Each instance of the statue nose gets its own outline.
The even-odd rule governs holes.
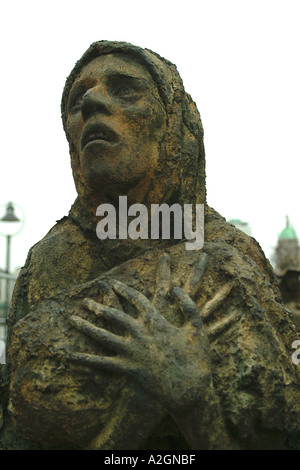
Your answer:
[[[89,90],[84,94],[82,102],[82,116],[84,121],[96,114],[104,114],[108,115],[112,113],[110,111],[111,105],[109,97],[105,96],[102,91],[99,91],[98,87]]]

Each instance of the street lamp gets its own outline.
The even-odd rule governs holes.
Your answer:
[[[11,240],[13,236],[17,235],[22,229],[24,224],[24,217],[22,209],[18,205],[9,202],[0,206],[0,234],[6,237],[6,255],[5,274],[0,275],[0,276],[6,280],[5,305],[4,311],[5,313],[5,317],[7,317],[9,310],[10,296],[10,289],[11,283],[16,279],[10,273],[11,244]],[[5,209],[5,213],[3,217],[1,217],[1,211],[3,212]],[[17,210],[18,214],[17,216],[15,212]]]
[[[4,227],[4,232],[2,235],[6,236],[7,243],[6,244],[6,273],[10,274],[10,262],[11,244],[11,240],[12,236],[16,235],[20,230],[20,224],[21,220],[15,215],[15,209],[13,203],[9,202],[6,207],[6,212],[4,216],[0,220],[2,222],[6,224]],[[0,231],[2,232],[3,228],[1,225]]]

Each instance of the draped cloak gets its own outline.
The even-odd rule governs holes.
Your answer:
[[[67,80],[62,99],[62,118],[67,137],[66,105],[72,84],[84,66],[99,55],[119,52],[138,59],[149,71],[156,85],[167,116],[167,129],[161,148],[158,167],[143,202],[191,204],[205,204],[205,243],[201,250],[187,251],[183,240],[99,240],[96,235],[95,199],[81,173],[78,155],[69,138],[72,169],[78,196],[68,215],[58,222],[41,241],[32,247],[15,286],[8,323],[8,363],[2,373],[1,397],[4,421],[0,433],[0,448],[188,449],[188,445],[174,421],[150,396],[124,375],[97,370],[92,378],[85,368],[63,361],[63,351],[110,354],[92,340],[76,330],[68,323],[66,316],[73,312],[91,321],[91,315],[79,308],[80,301],[86,297],[110,305],[109,279],[117,279],[136,289],[152,300],[158,287],[157,274],[161,260],[165,255],[169,259],[173,285],[183,286],[193,274],[198,262],[205,259],[201,284],[193,297],[200,311],[227,284],[234,286],[207,322],[216,331],[210,338],[213,384],[216,398],[220,406],[222,425],[234,448],[267,449],[298,448],[300,428],[300,409],[299,366],[292,364],[292,343],[299,338],[289,312],[282,304],[276,278],[270,265],[258,243],[229,223],[206,203],[205,176],[205,160],[202,124],[196,105],[185,91],[176,66],[151,51],[120,42],[99,41],[91,45],[75,66]],[[162,307],[161,314],[179,328],[182,324],[182,315],[170,298]],[[218,334],[218,324],[226,317],[236,319]],[[222,450],[224,441],[221,436],[215,447]],[[101,325],[101,320],[93,318],[93,323]],[[199,422],[199,429],[208,424]]]

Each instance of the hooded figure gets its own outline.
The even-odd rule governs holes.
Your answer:
[[[101,41],[92,44],[75,66],[67,80],[62,99],[62,120],[70,147],[71,163],[78,196],[68,215],[58,222],[40,242],[31,249],[15,287],[9,320],[8,363],[2,375],[1,397],[4,419],[0,441],[3,448],[127,449],[276,449],[297,447],[297,434],[300,430],[299,371],[292,361],[292,344],[298,337],[289,312],[282,305],[275,276],[258,243],[228,223],[206,204],[205,165],[202,124],[195,104],[185,90],[175,66],[151,51],[120,42]],[[172,236],[162,239],[121,237],[118,228],[116,238],[100,240],[96,234],[98,205],[110,204],[119,210],[119,196],[126,196],[128,205],[143,204],[149,211],[153,204],[205,205],[205,224],[204,245],[201,250],[187,250],[185,241]]]

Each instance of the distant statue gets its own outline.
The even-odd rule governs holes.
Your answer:
[[[185,90],[175,66],[151,51],[120,42],[101,41],[92,44],[75,66],[67,80],[62,99],[62,118],[70,149],[72,168],[78,196],[68,215],[58,222],[41,241],[31,249],[15,287],[9,320],[7,365],[2,371],[1,398],[4,418],[0,440],[2,448],[31,449],[268,449],[297,448],[300,428],[300,410],[299,367],[292,362],[292,343],[299,337],[288,312],[282,305],[276,278],[258,243],[229,223],[206,204],[205,161],[202,124],[196,106]],[[154,204],[205,205],[205,244],[201,250],[186,250],[185,241],[174,238],[122,238],[119,227],[115,238],[99,239],[96,233],[98,205],[109,204],[119,210],[120,196],[127,196],[128,206],[142,204],[149,209]]]

